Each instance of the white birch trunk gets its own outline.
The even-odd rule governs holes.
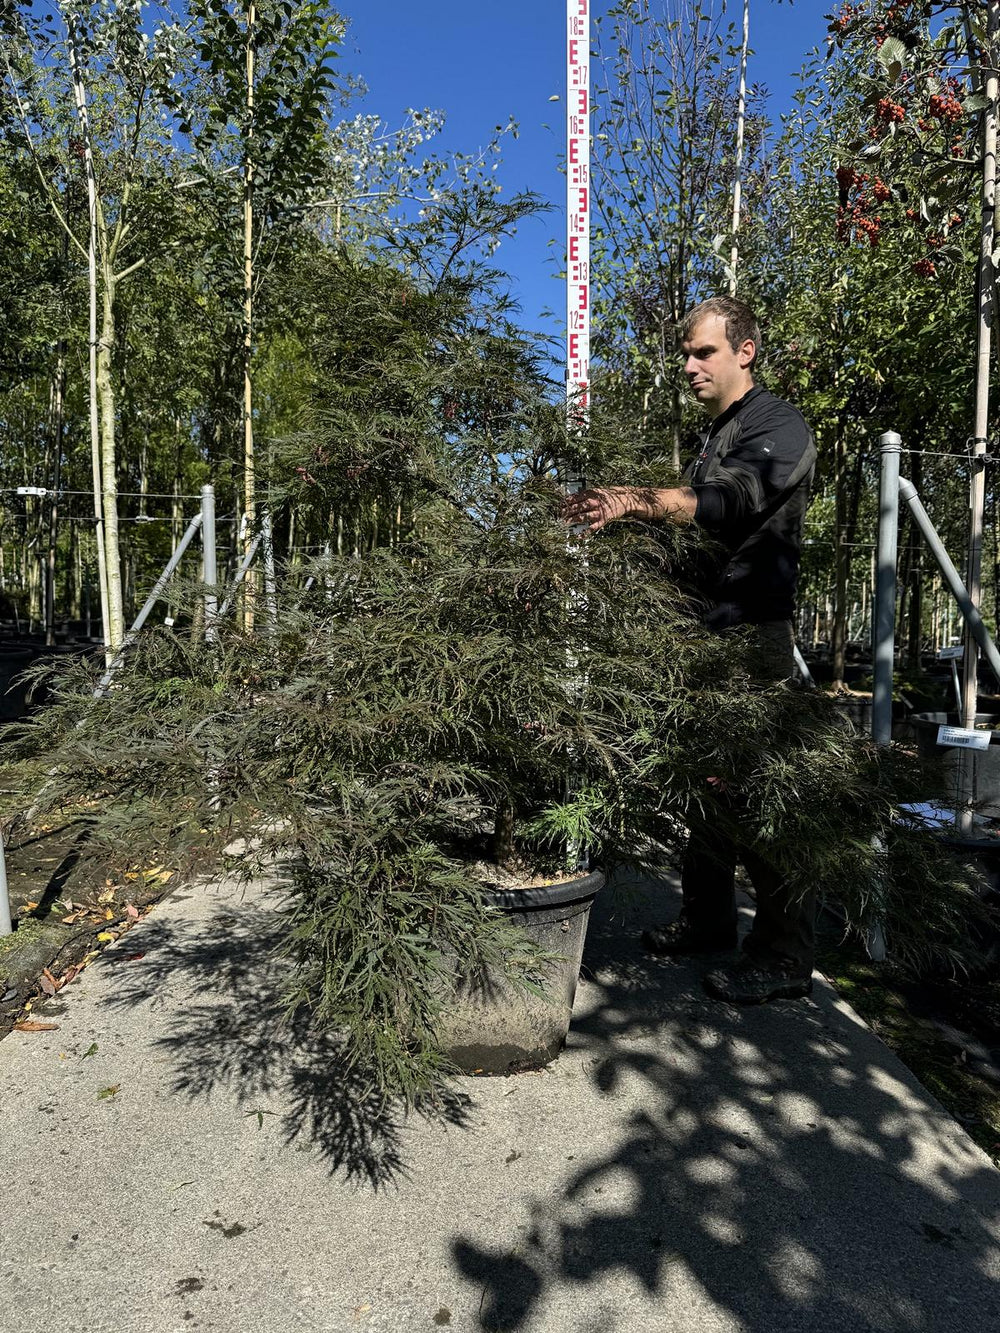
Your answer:
[[[88,201],[89,391],[89,413],[98,583],[106,657],[109,665],[113,649],[110,637],[110,619],[108,606],[107,569],[102,496],[97,356],[98,343],[97,324],[97,192],[86,93],[78,52],[75,24],[67,18],[67,49],[73,85],[74,97],[83,145]]]

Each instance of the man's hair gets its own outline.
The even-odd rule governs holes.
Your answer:
[[[759,325],[753,312],[747,304],[734,297],[722,296],[709,299],[694,307],[684,318],[681,325],[682,340],[688,341],[697,325],[705,318],[716,315],[722,318],[725,323],[727,341],[734,353],[746,339],[754,341],[755,354],[749,368],[753,368],[762,350],[762,339]]]

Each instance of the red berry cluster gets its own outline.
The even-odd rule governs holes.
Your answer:
[[[842,32],[846,30],[854,20],[863,12],[864,4],[853,5],[849,3],[845,3],[833,24],[834,29]]]
[[[882,98],[877,105],[877,117],[887,123],[902,122],[905,118],[905,108],[889,98]]]
[[[868,216],[874,202],[883,202],[891,198],[891,189],[878,176],[872,183],[870,195],[866,188],[871,178],[868,173],[858,173],[852,166],[842,166],[837,169],[836,176],[840,192],[840,203],[837,211],[836,236],[839,241],[846,242],[852,238],[858,241],[866,238],[871,246],[879,245],[881,225],[881,216]],[[853,202],[848,199],[850,190],[857,190]]]
[[[873,218],[869,218],[862,215],[854,218],[855,232],[855,238],[860,240],[862,236],[866,236],[873,247],[879,244],[879,236],[881,225],[881,218],[877,216]]]
[[[860,179],[853,167],[846,165],[842,165],[837,168],[836,175],[837,182],[839,187],[842,192],[847,193]]]
[[[930,97],[928,108],[929,117],[952,123],[961,119],[964,114],[962,104],[952,91],[945,94],[935,94]]]
[[[936,275],[936,267],[933,261],[928,258],[921,258],[915,262],[912,266],[913,271],[919,276],[924,277],[932,277]]]

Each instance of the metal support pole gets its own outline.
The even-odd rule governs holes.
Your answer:
[[[981,649],[991,668],[1000,680],[1000,654],[976,605],[942,543],[912,483],[904,478],[900,478],[898,484],[900,496],[907,504],[931,552],[938,564],[944,579],[961,612],[971,640]],[[964,720],[961,725],[972,725],[970,721]]]
[[[122,664],[126,650],[130,647],[161,595],[189,545],[202,523],[203,516],[201,510],[192,519],[167,564],[151,590],[150,594],[125,637],[117,653],[109,663],[93,693],[94,700],[104,698],[116,673]],[[52,778],[50,770],[50,775],[26,813],[25,821],[30,824],[37,815],[42,800],[51,788]],[[81,718],[76,725],[78,729],[84,725],[85,718]]]
[[[874,660],[872,734],[877,745],[888,746],[891,742],[895,623],[896,579],[901,435],[891,431],[880,436],[881,458],[875,599],[873,618],[873,656]],[[874,919],[866,931],[866,949],[873,962],[885,962],[887,952],[883,919]],[[876,838],[873,846],[880,859],[882,877],[888,878],[888,849],[882,839]]]
[[[0,937],[11,934],[13,930],[10,908],[2,829],[0,829]]]
[[[265,603],[269,632],[276,630],[278,620],[273,531],[269,509],[262,512],[261,527],[264,574]]]
[[[895,622],[896,578],[901,437],[898,433],[889,431],[880,437],[881,460],[875,603],[873,622],[873,648],[874,670],[872,724],[872,734],[876,744],[887,745],[891,742]]]
[[[218,611],[217,592],[216,514],[214,489],[213,485],[204,485],[202,489],[201,496],[203,565],[202,570],[203,582],[205,586],[205,634],[206,642],[213,642],[217,636],[217,628],[216,624]]]
[[[980,251],[976,292],[978,311],[973,462],[970,480],[970,525],[966,583],[972,602],[981,601],[982,548],[985,499],[985,459],[988,445],[991,345],[992,324],[994,319],[995,225],[998,122],[997,112],[998,84],[994,53],[1000,24],[1000,4],[995,0],[989,0],[984,16],[989,36],[982,44],[988,50],[983,61],[983,92],[986,104],[983,119],[983,144],[980,200],[981,208]],[[973,645],[973,625],[967,620],[963,666],[963,697],[960,726],[974,728],[977,707],[978,661]],[[973,755],[963,753],[962,760],[971,782]]]
[[[94,698],[101,698],[105,696],[111,681],[122,663],[125,651],[133,642],[161,595],[189,545],[202,523],[202,514],[200,510],[191,520],[166,566],[154,585],[145,603],[132,624],[118,652],[109,665],[94,692]]]
[[[802,654],[797,644],[793,645],[793,654],[795,665],[804,683],[815,689],[816,683]]]
[[[236,572],[231,589],[218,611],[218,619],[224,618],[231,608],[237,591],[244,579],[255,557],[261,542],[261,535],[259,532],[247,550]]]

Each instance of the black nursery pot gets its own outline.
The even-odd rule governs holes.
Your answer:
[[[474,1074],[508,1074],[544,1066],[557,1056],[567,1037],[591,906],[605,882],[605,874],[599,870],[570,881],[516,891],[490,890],[484,896],[487,903],[501,911],[542,949],[559,957],[546,973],[543,999],[494,975],[460,980],[445,1009],[442,1036],[444,1049],[461,1071]]]
[[[984,750],[964,750],[937,745],[938,728],[942,725],[959,726],[960,720],[956,713],[928,712],[911,715],[910,721],[916,732],[918,751],[925,758],[938,760],[941,764],[950,788],[954,790],[956,799],[963,800],[968,798],[961,787],[961,767],[963,754],[971,757],[974,788],[972,798],[980,812],[991,817],[1000,817],[1000,715],[976,713],[976,726],[986,724],[990,730],[989,746]]]

